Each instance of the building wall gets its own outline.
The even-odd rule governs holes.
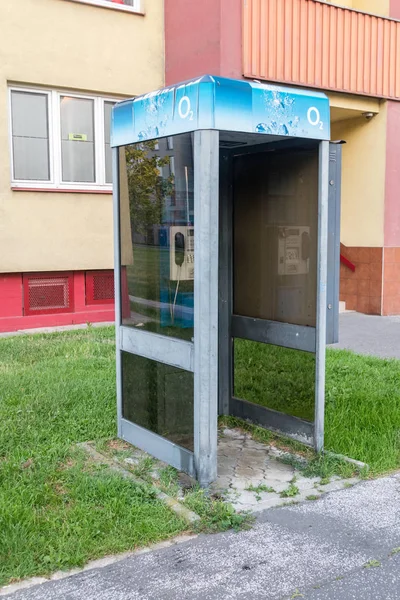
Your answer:
[[[170,85],[191,78],[206,74],[238,78],[242,78],[242,53],[241,42],[242,4],[241,0],[204,0],[200,2],[188,2],[188,0],[165,0],[165,43],[166,59],[165,70],[166,84]]]
[[[0,272],[9,272],[113,268],[112,219],[112,194],[92,194],[12,191],[10,187],[10,144],[8,126],[9,113],[7,83],[14,83],[82,91],[116,97],[136,95],[162,86],[164,78],[163,0],[145,0],[145,16],[66,0],[19,0],[19,2],[0,2],[0,19],[2,30],[0,38],[0,225]]]
[[[343,145],[341,224],[341,242],[346,246],[355,246],[382,247],[384,242],[384,203],[386,168],[386,140],[387,106],[384,102],[379,113],[369,121],[362,116],[337,122],[332,124],[332,139],[343,140],[347,143]]]

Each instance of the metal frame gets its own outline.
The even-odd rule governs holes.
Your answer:
[[[232,335],[236,337],[293,349],[314,353],[316,348],[316,328],[291,324],[263,319],[233,315],[232,318]]]
[[[120,332],[120,346],[121,350],[188,371],[194,372],[194,350],[193,343],[166,336],[160,334],[143,331],[127,327],[121,325]]]
[[[122,326],[121,307],[119,184],[119,149],[113,148],[114,205],[116,346],[118,421],[118,435],[169,464],[196,477],[202,486],[207,486],[217,477],[217,414],[231,414],[254,421],[265,427],[282,432],[306,444],[313,444],[318,451],[323,449],[326,320],[327,250],[329,142],[320,142],[319,148],[318,239],[318,258],[317,319],[316,328],[305,327],[233,315],[232,280],[232,219],[233,215],[232,162],[234,151],[219,151],[219,132],[212,130],[194,131],[194,198],[195,224],[194,343]],[[239,337],[316,353],[315,424],[233,397],[233,337]],[[121,356],[122,351],[142,356],[189,371],[194,372],[194,453],[166,439],[123,418]]]
[[[194,457],[193,453],[155,433],[125,419],[121,419],[121,438],[129,442],[134,439],[134,445],[147,452],[162,461],[181,471],[185,472],[191,476],[196,478],[196,472],[194,464]]]
[[[220,175],[219,198],[220,231],[219,250],[219,263],[218,267],[219,277],[219,354],[218,358],[219,370],[219,402],[218,411],[220,415],[230,415],[230,404],[233,393],[233,344],[231,328],[232,302],[233,298],[232,261],[232,241],[233,205],[232,168],[231,151],[220,150]]]
[[[113,187],[113,217],[114,239],[114,265],[115,307],[115,323],[116,345],[116,384],[117,406],[117,421],[118,437],[122,437],[122,428],[121,424],[122,416],[122,371],[121,360],[120,337],[120,328],[122,320],[121,274],[121,260],[120,237],[120,192],[119,177],[120,173],[119,148],[112,148],[112,155]]]
[[[330,344],[339,342],[339,297],[340,275],[340,238],[341,188],[342,142],[330,143],[329,162],[329,193],[328,216],[328,273],[330,273],[327,284],[327,336],[326,343]]]
[[[218,269],[219,244],[218,240],[219,226],[219,132],[214,130],[199,130],[194,132],[194,208],[196,233],[195,238],[194,333],[195,346],[194,363],[194,452],[196,476],[201,486],[207,486],[217,478],[218,396]]]
[[[299,418],[244,400],[232,396],[230,404],[230,414],[239,418],[250,421],[259,425],[280,433],[284,432],[288,436],[306,445],[312,446],[314,439],[314,424]]]
[[[117,149],[113,150],[115,262],[116,334],[117,356],[118,435],[142,449],[197,478],[201,486],[207,486],[217,477],[218,376],[218,270],[215,265],[218,254],[219,217],[218,189],[219,175],[218,171],[219,132],[211,130],[194,131],[194,204],[196,233],[195,240],[194,323],[194,343],[122,326],[121,321],[120,233],[119,212],[119,158]],[[189,371],[194,372],[194,453],[166,439],[123,418],[122,411],[122,384],[121,351],[141,356]]]
[[[221,225],[219,274],[220,279],[219,300],[220,335],[219,354],[219,414],[230,414],[282,433],[315,448],[318,452],[323,449],[324,433],[325,363],[326,320],[327,306],[327,275],[329,142],[294,140],[292,144],[287,141],[221,152],[220,170],[221,174],[220,199],[220,213]],[[232,182],[232,161],[234,156],[270,151],[309,149],[313,147],[319,150],[318,223],[317,300],[317,315],[315,328],[241,316],[233,314],[233,264],[232,225],[233,221]],[[314,353],[316,357],[315,376],[315,419],[313,423],[235,397],[233,390],[233,340],[236,337]]]
[[[316,452],[322,452],[324,444],[324,419],[325,397],[326,330],[327,296],[327,268],[328,234],[329,166],[329,141],[321,141],[319,148],[319,182],[318,205],[318,226],[317,301],[316,340],[316,370],[315,393],[315,421],[314,444]]]
[[[119,158],[119,148],[112,148],[114,189],[113,187],[114,249],[116,346],[116,380],[118,437],[127,441],[178,469],[186,472],[193,477],[196,475],[194,465],[194,456],[192,452],[146,429],[123,418],[123,401],[121,352],[123,351],[152,359],[190,371],[194,370],[193,344],[188,342],[122,326],[121,268],[119,178],[120,173]]]

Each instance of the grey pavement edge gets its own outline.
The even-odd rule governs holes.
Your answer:
[[[393,358],[400,359],[400,316],[384,317],[380,316],[366,315],[354,312],[349,312],[340,314],[339,327],[339,343],[331,345],[332,348],[347,349],[360,354],[372,355],[384,358]]]
[[[328,494],[320,500],[264,511],[251,530],[198,537],[185,543],[145,554],[136,555],[107,566],[4,596],[13,600],[185,600],[278,599],[301,598],[316,600],[356,599],[369,600],[400,600],[399,566],[400,555],[393,551],[400,546],[400,474],[376,480],[363,482],[354,487]]]

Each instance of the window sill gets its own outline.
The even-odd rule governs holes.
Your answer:
[[[86,189],[79,189],[57,188],[51,188],[29,187],[11,186],[11,191],[22,192],[37,192],[64,193],[68,193],[73,194],[77,193],[82,194],[99,194],[112,195],[112,190]]]
[[[142,11],[142,6],[143,0],[140,0],[139,7],[141,8],[137,9],[137,8],[124,5],[120,5],[112,3],[107,0],[66,0],[72,2],[90,5],[100,8],[103,8],[111,10],[132,13],[141,16],[145,16],[143,9]]]

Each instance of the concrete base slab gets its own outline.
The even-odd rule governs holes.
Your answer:
[[[259,512],[266,509],[287,504],[300,502],[310,498],[314,499],[329,491],[339,490],[349,486],[348,481],[334,478],[326,485],[321,485],[321,479],[317,477],[307,478],[297,469],[280,461],[284,453],[277,448],[258,442],[252,438],[250,434],[234,429],[225,429],[219,433],[218,446],[218,480],[210,486],[212,491],[221,494],[227,501],[231,502],[236,510],[241,511]],[[351,480],[351,485],[359,480]]]

